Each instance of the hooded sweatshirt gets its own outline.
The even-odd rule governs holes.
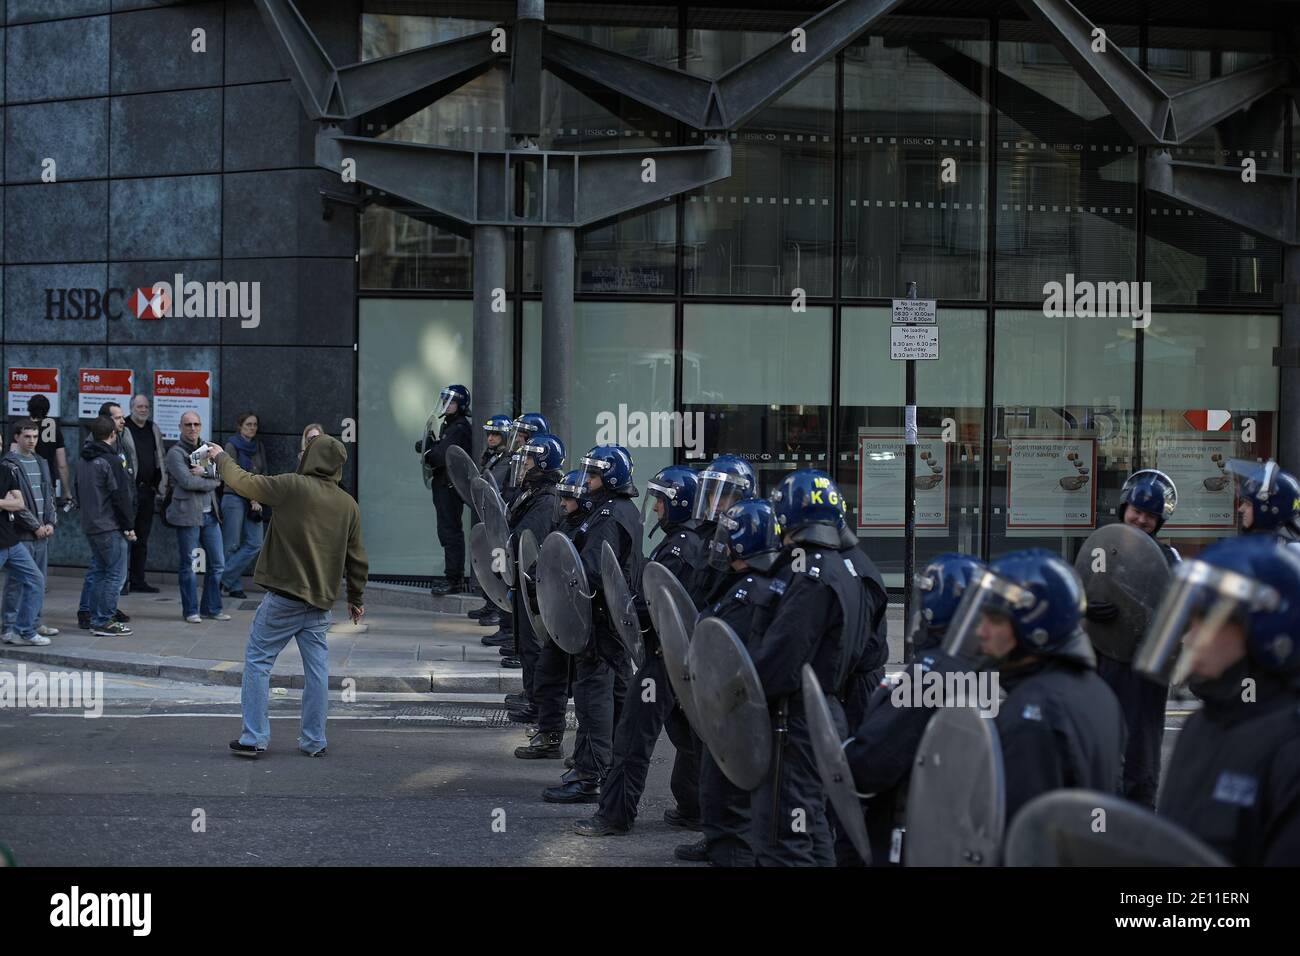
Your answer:
[[[75,483],[79,502],[81,525],[86,534],[124,531],[134,527],[134,512],[125,464],[115,448],[101,441],[89,441],[82,447],[76,467]]]
[[[361,606],[368,569],[357,502],[339,486],[347,453],[343,444],[329,435],[321,435],[309,442],[295,473],[270,476],[250,475],[226,454],[217,459],[220,476],[229,489],[245,498],[274,507],[274,519],[267,525],[266,535],[254,573],[255,583],[272,590],[293,596],[317,608],[329,609],[338,598],[340,583],[346,573],[347,603]]]

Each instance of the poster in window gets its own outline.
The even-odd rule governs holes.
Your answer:
[[[1233,477],[1226,470],[1226,464],[1234,455],[1234,439],[1230,433],[1215,433],[1195,436],[1164,437],[1157,439],[1155,467],[1168,475],[1178,490],[1178,503],[1175,513],[1162,527],[1162,534],[1196,535],[1208,531],[1235,532],[1235,498]]]
[[[895,431],[859,430],[858,461],[858,501],[857,528],[883,536],[901,536],[904,532],[904,506],[905,448],[903,435]],[[942,441],[940,430],[928,434],[923,429],[918,435],[916,458],[916,526],[918,535],[944,536],[948,534],[951,474],[950,463],[950,445]]]
[[[1096,441],[1088,438],[1017,438],[1010,441],[1007,484],[1008,490],[1006,525],[1008,534],[1030,534],[1077,529],[1090,530],[1095,526],[1096,496]]]

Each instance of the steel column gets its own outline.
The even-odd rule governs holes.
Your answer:
[[[573,377],[575,232],[572,228],[552,227],[543,231],[542,265],[543,285],[541,349],[541,412],[547,418],[553,433],[568,445],[575,441],[570,414]],[[569,450],[569,462],[574,462],[583,450],[574,447]]]
[[[1300,474],[1300,363],[1300,320],[1300,245],[1291,245],[1284,249],[1283,278],[1285,291],[1281,327],[1281,346],[1280,353],[1289,364],[1284,364],[1279,368],[1280,394],[1277,459],[1283,467],[1294,474]]]
[[[500,226],[480,225],[473,228],[473,366],[471,390],[472,408],[476,409],[476,419],[480,422],[492,414],[508,413],[512,406],[510,370],[507,366],[505,344],[513,334],[509,310],[493,311],[494,300],[502,300],[506,284],[506,229]],[[475,427],[473,431],[473,452],[476,459],[483,451],[485,438],[481,428]]]

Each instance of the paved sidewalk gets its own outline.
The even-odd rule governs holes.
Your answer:
[[[373,584],[366,591],[367,609],[360,629],[349,622],[343,601],[334,607],[335,623],[330,631],[330,687],[338,691],[350,677],[357,692],[471,694],[521,692],[521,670],[501,668],[498,649],[481,645],[481,638],[495,629],[480,627],[463,612],[480,604],[481,597],[462,595],[434,599],[426,590]],[[162,589],[159,594],[131,594],[119,600],[119,608],[130,616],[131,636],[97,638],[77,627],[76,614],[82,578],[70,569],[53,569],[48,579],[43,622],[62,631],[44,648],[0,644],[0,658],[53,667],[235,686],[241,683],[245,643],[262,592],[249,585],[247,600],[225,598],[223,610],[233,616],[230,622],[184,623],[174,576],[150,575],[149,582]],[[302,662],[295,643],[284,649],[272,672],[272,687],[302,688]],[[902,662],[901,605],[889,606],[890,664]]]
[[[45,647],[0,645],[0,657],[68,668],[238,686],[242,677],[244,650],[252,619],[262,595],[259,589],[248,587],[248,600],[225,598],[223,610],[233,616],[229,622],[184,623],[176,584],[152,574],[149,581],[163,590],[158,594],[131,594],[120,599],[118,607],[130,616],[131,636],[98,638],[77,627],[76,614],[82,578],[57,571],[49,576],[42,622],[62,631]],[[357,692],[507,693],[521,691],[521,671],[502,669],[497,647],[484,647],[479,640],[495,629],[480,627],[459,609],[477,606],[481,599],[466,596],[438,602],[455,613],[435,612],[431,595],[411,589],[394,599],[427,607],[390,606],[379,588],[367,591],[367,611],[360,628],[351,624],[342,600],[334,609],[335,623],[329,632],[330,688],[342,689],[346,678],[354,679]],[[290,643],[281,654],[272,673],[272,686],[301,688],[303,670],[296,644]]]

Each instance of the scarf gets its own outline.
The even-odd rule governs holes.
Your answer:
[[[237,463],[246,471],[252,471],[253,465],[252,457],[257,451],[257,440],[249,440],[237,433],[230,438],[231,443],[236,450]]]

